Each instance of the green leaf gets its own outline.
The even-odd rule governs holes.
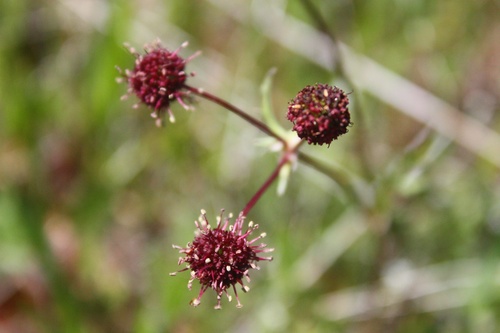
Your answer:
[[[261,86],[262,102],[262,113],[264,121],[268,125],[271,130],[282,137],[286,136],[288,132],[281,126],[274,115],[272,110],[271,93],[271,89],[272,81],[273,77],[277,71],[277,69],[273,67],[267,73]]]

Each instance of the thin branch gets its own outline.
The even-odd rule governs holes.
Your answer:
[[[226,101],[214,95],[207,92],[202,89],[192,87],[188,85],[184,85],[185,88],[191,92],[212,102],[219,105],[232,112],[244,119],[257,128],[268,135],[276,139],[286,145],[286,141],[277,134],[272,131],[268,126],[259,120],[253,117],[237,107]]]
[[[283,156],[273,172],[270,176],[249,201],[243,210],[242,213],[243,216],[246,216],[258,201],[273,182],[275,181],[284,165],[289,162],[288,154],[283,155]]]

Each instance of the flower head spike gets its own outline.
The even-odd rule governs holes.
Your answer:
[[[344,91],[336,87],[332,87],[326,84],[316,84],[313,86],[307,86],[299,92],[293,100],[289,102],[287,117],[294,124],[293,129],[301,139],[306,139],[309,144],[317,144],[321,145],[330,143],[341,135],[348,132],[348,128],[351,124],[350,119],[350,115],[347,106],[349,102],[347,95]]]
[[[184,100],[188,93],[183,88],[188,75],[184,70],[186,64],[197,55],[197,53],[186,59],[182,58],[178,54],[181,48],[187,46],[187,41],[175,51],[170,51],[162,46],[159,40],[145,46],[145,54],[139,54],[133,47],[128,47],[129,51],[136,57],[135,66],[133,70],[126,70],[123,72],[118,68],[123,77],[118,81],[126,81],[129,85],[128,94],[134,94],[139,98],[141,102],[153,110],[151,116],[156,119],[157,126],[161,126],[165,112],[168,112],[170,121],[174,122],[174,117],[170,107],[170,103],[176,100],[186,109],[190,108]],[[138,107],[137,103],[134,107]]]
[[[258,225],[252,222],[248,223],[247,229],[243,230],[243,224],[245,217],[240,214],[236,219],[234,224],[230,225],[231,214],[228,219],[223,217],[223,209],[217,220],[216,228],[211,227],[206,216],[206,212],[202,209],[199,221],[195,222],[198,232],[193,242],[188,244],[186,248],[175,246],[184,257],[179,258],[179,265],[185,263],[187,267],[177,272],[191,270],[191,276],[187,286],[190,290],[195,279],[200,281],[201,288],[198,296],[189,303],[195,307],[200,304],[202,296],[209,287],[216,292],[217,302],[215,309],[221,309],[221,298],[224,293],[230,302],[232,298],[228,293],[228,289],[232,286],[237,302],[237,307],[242,307],[236,289],[236,284],[241,285],[243,291],[246,292],[250,289],[243,282],[243,278],[250,282],[249,269],[259,269],[255,262],[266,260],[271,261],[273,257],[261,257],[258,253],[272,252],[273,249],[266,248],[267,244],[252,245],[265,236],[265,232],[250,240],[248,238],[252,232],[258,229]],[[170,275],[176,275],[176,271]]]

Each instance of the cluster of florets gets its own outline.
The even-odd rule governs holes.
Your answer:
[[[313,86],[307,86],[298,93],[294,99],[289,102],[287,117],[294,124],[293,129],[301,139],[305,139],[310,144],[329,144],[343,134],[347,133],[350,123],[350,115],[347,106],[349,102],[348,98],[344,91],[336,87],[332,87],[325,84],[317,84]]]
[[[216,309],[221,309],[221,299],[224,293],[231,302],[228,291],[232,286],[238,307],[242,306],[235,286],[239,284],[245,293],[250,289],[244,284],[243,279],[250,283],[249,269],[259,269],[256,263],[260,261],[271,261],[273,257],[263,257],[260,253],[273,252],[265,243],[256,243],[265,236],[265,232],[252,239],[248,238],[259,226],[250,221],[245,231],[243,225],[245,216],[258,199],[276,177],[280,168],[288,162],[290,158],[284,158],[275,172],[251,200],[235,220],[234,224],[230,224],[231,216],[223,218],[223,210],[218,217],[216,227],[212,229],[203,209],[199,220],[195,222],[197,233],[193,241],[185,247],[173,246],[184,256],[179,258],[178,264],[187,266],[171,275],[190,270],[188,288],[192,289],[193,281],[198,280],[201,286],[198,296],[189,303],[194,306],[198,306],[204,293],[210,288],[215,291],[217,298]],[[175,120],[169,105],[175,100],[186,109],[191,109],[185,102],[190,99],[189,92],[200,95],[225,107],[250,121],[252,117],[210,94],[203,94],[202,90],[189,87],[185,82],[189,75],[185,71],[185,66],[196,54],[186,59],[179,56],[180,48],[170,52],[157,41],[145,47],[145,54],[140,54],[129,46],[129,51],[136,57],[135,66],[132,70],[119,71],[123,76],[118,80],[128,82],[128,95],[136,95],[140,102],[153,110],[152,117],[156,119],[157,125],[161,125],[164,114],[168,113],[171,122]],[[345,91],[325,84],[317,84],[303,88],[293,100],[289,102],[287,117],[293,124],[293,129],[301,139],[306,140],[310,144],[329,144],[347,131],[351,124],[349,111],[347,107],[349,101]],[[275,133],[256,120],[251,123],[273,135]],[[298,144],[292,150],[294,154],[299,146]],[[188,45],[184,43],[181,47]]]
[[[174,122],[174,117],[170,107],[170,103],[176,100],[186,109],[190,108],[183,100],[188,94],[183,88],[188,75],[184,70],[186,63],[193,58],[196,54],[186,59],[182,58],[178,54],[181,48],[187,46],[185,42],[181,47],[174,51],[170,51],[162,46],[159,40],[145,46],[145,54],[139,54],[133,47],[128,47],[129,51],[136,57],[135,66],[133,70],[126,70],[123,72],[119,70],[129,85],[128,93],[136,95],[143,104],[154,110],[150,115],[155,119],[158,126],[162,124],[164,113],[168,112],[170,121]],[[137,103],[134,107],[138,107]]]
[[[179,258],[179,265],[185,263],[187,267],[178,272],[191,270],[191,277],[187,285],[190,290],[195,279],[200,281],[201,288],[198,296],[189,303],[194,306],[198,306],[205,291],[209,288],[213,289],[217,295],[217,303],[214,309],[221,309],[221,297],[225,293],[230,302],[232,298],[227,291],[232,285],[237,302],[237,308],[242,306],[237,293],[236,284],[240,284],[244,292],[249,291],[249,287],[242,282],[244,277],[249,283],[249,269],[260,269],[255,263],[264,260],[270,261],[273,257],[260,257],[259,253],[274,251],[266,247],[267,245],[262,243],[253,245],[259,240],[266,236],[264,232],[255,238],[250,240],[248,238],[252,232],[258,229],[258,224],[248,223],[248,227],[244,232],[243,225],[245,217],[240,214],[231,226],[229,220],[231,215],[227,218],[223,218],[223,210],[217,220],[216,228],[212,229],[206,216],[206,212],[202,210],[199,221],[195,221],[198,232],[193,242],[188,244],[185,248],[174,245],[184,257]]]

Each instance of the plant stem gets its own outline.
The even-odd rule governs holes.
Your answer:
[[[284,139],[270,129],[267,125],[226,101],[205,91],[201,89],[192,87],[188,85],[184,85],[185,88],[191,92],[210,101],[219,105],[234,113],[247,121],[251,124],[259,129],[263,132],[283,143],[286,147],[286,143]]]
[[[290,161],[289,153],[285,153],[282,157],[280,161],[273,172],[270,176],[254,195],[249,201],[245,207],[242,211],[242,216],[246,216],[269,187],[276,179],[280,171],[284,165]]]
[[[282,168],[288,163],[292,162],[297,158],[298,150],[305,141],[303,140],[291,145],[287,144],[285,145],[284,152],[278,164],[273,172],[265,182],[254,195],[250,200],[242,211],[242,215],[246,216],[269,187],[277,178]]]
[[[298,154],[299,161],[303,162],[316,170],[330,178],[338,184],[347,192],[349,196],[357,202],[361,202],[359,195],[353,187],[346,178],[345,176],[330,167],[308,155],[300,151]]]
[[[339,40],[335,34],[332,31],[324,18],[322,13],[311,0],[300,0],[307,13],[313,20],[317,24],[318,30],[327,35],[332,42],[334,46],[333,50],[335,66],[335,70],[340,77],[343,78],[352,89],[356,86],[353,81],[347,73],[346,68],[346,60],[340,46]],[[366,135],[368,128],[366,125],[366,120],[361,111],[356,112],[359,115],[356,126],[362,130],[355,131],[357,137],[356,144],[361,153],[358,155],[362,161],[361,165],[363,169],[364,174],[372,179],[375,177],[374,172],[369,167],[370,165],[368,147],[370,146],[367,142]],[[362,100],[359,91],[353,90],[352,93],[356,98],[358,102],[357,104],[360,105]],[[360,111],[359,105],[355,108]],[[355,109],[351,108],[353,112]]]

